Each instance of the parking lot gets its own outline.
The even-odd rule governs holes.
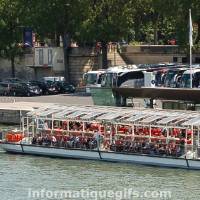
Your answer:
[[[92,97],[91,96],[87,96],[83,93],[74,93],[72,94],[67,94],[49,95],[38,96],[28,97],[16,97],[0,96],[0,101],[1,103],[14,102],[34,102],[51,103],[69,104],[92,105],[93,105]]]

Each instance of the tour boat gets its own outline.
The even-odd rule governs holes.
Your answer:
[[[54,105],[53,106],[40,108],[30,112],[23,116],[21,120],[21,130],[17,132],[10,131],[6,135],[1,145],[4,150],[11,153],[15,153],[46,156],[79,159],[87,159],[103,161],[132,163],[146,165],[178,168],[193,169],[200,169],[200,113],[192,111],[174,111],[154,109],[125,108],[96,106],[77,106],[72,105],[68,106]]]

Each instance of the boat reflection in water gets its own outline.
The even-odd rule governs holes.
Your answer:
[[[145,109],[87,106],[69,106],[53,105],[55,106],[37,109],[22,117],[22,129],[18,132],[8,132],[5,139],[2,144],[3,149],[8,152],[15,153],[38,155],[68,158],[87,159],[118,162],[124,162],[148,165],[193,169],[200,169],[199,139],[200,119],[200,115],[198,112],[178,111],[169,111]]]

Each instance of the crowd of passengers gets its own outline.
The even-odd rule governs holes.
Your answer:
[[[72,148],[90,149],[92,150],[93,149],[97,148],[97,142],[98,140],[94,137],[90,137],[84,136],[86,137],[74,136],[65,136],[60,138],[53,135],[48,135],[48,134],[44,136],[34,136],[32,139],[32,144],[49,146],[51,145],[59,147]]]
[[[125,140],[127,141],[119,140],[113,143],[112,145],[111,143],[110,149],[114,151],[120,152],[137,153],[148,154],[153,155],[157,155],[176,156],[181,156],[184,152],[184,144],[183,140],[180,144],[177,144],[173,141],[172,141],[167,144],[161,140],[153,141],[150,142],[149,139],[139,139],[139,138],[132,141]]]
[[[149,139],[141,138],[136,138],[132,141],[133,140],[120,139],[116,139],[111,142],[108,140],[97,134],[92,137],[88,136],[61,136],[60,137],[48,134],[47,134],[43,136],[39,135],[32,138],[32,144],[35,145],[53,146],[67,148],[76,148],[92,150],[99,148],[102,150],[109,150],[117,152],[137,153],[144,154],[156,155],[177,156],[181,156],[184,152],[184,141],[181,141],[180,144],[176,144],[176,142],[172,141],[167,144],[161,140],[153,141],[150,142]]]

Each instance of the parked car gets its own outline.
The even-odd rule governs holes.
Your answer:
[[[29,90],[28,91],[28,87],[26,87],[21,83],[9,83],[9,91],[8,95],[15,96],[31,96],[31,94]]]
[[[27,95],[30,96],[41,95],[42,93],[42,89],[39,89],[41,88],[37,85],[33,83],[29,82],[23,82],[25,83],[21,83],[23,87],[25,87],[27,90],[28,91]]]
[[[4,95],[5,96],[9,94],[9,84],[7,83],[2,83],[4,82],[0,83],[0,95]]]
[[[59,93],[74,93],[75,91],[75,86],[71,85],[73,84],[69,84],[66,82],[60,81],[56,81],[55,83],[58,89]]]
[[[46,83],[44,81],[40,81],[32,80],[28,82],[35,85],[36,85],[40,88],[42,96],[43,95],[49,94],[48,93],[48,88],[46,87],[48,87]]]
[[[53,94],[57,94],[59,93],[58,89],[56,85],[53,81],[39,81],[31,80],[33,81],[28,81],[31,83],[36,85],[42,90],[42,94],[44,95]]]
[[[47,88],[47,94],[58,94],[59,93],[59,89],[56,84],[56,83],[51,81],[47,81],[46,83],[45,81]]]
[[[23,81],[24,80],[22,80],[18,78],[8,78],[3,80],[5,81],[3,82],[14,83],[19,83]]]

